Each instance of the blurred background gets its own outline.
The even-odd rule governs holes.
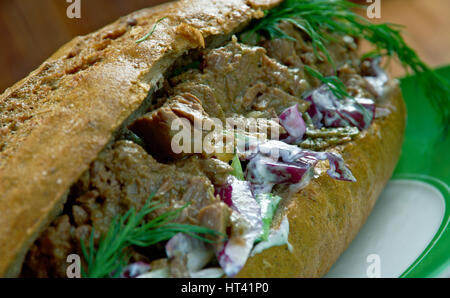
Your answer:
[[[120,17],[135,10],[166,2],[166,0],[81,0],[81,19],[69,19],[66,14],[67,7],[71,4],[64,0],[0,0],[0,93],[33,70],[62,45],[78,35],[83,35],[98,29]],[[450,0],[381,0],[381,21],[401,24],[405,26],[405,38],[424,60],[432,66],[450,64]],[[404,74],[400,67],[393,62],[390,67],[392,73],[397,76]],[[363,0],[358,2],[364,3],[367,1]]]

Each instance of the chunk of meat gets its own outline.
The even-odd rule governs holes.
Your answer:
[[[214,90],[217,101],[225,112],[226,115],[231,115],[236,113],[241,114],[250,111],[249,98],[254,97],[251,93],[257,93],[264,90],[264,86],[270,86],[277,87],[300,99],[302,95],[308,86],[305,83],[299,76],[291,73],[287,67],[268,57],[264,48],[260,47],[248,46],[241,44],[234,38],[231,42],[222,48],[211,50],[205,57],[205,66],[202,75],[197,75],[197,79],[205,84],[208,84]]]
[[[298,104],[299,111],[303,113],[307,111],[310,105],[307,101],[301,100],[289,94],[278,88],[274,87],[269,87],[255,100],[252,106],[253,110],[262,111],[274,110],[277,115],[279,115],[286,109],[290,107],[295,104]]]
[[[192,174],[192,175],[205,176],[215,185],[224,185],[227,181],[228,176],[230,175],[233,169],[229,164],[217,159],[213,158],[208,158],[206,159],[195,155],[186,159],[180,160],[176,162],[176,166],[178,170],[184,172]]]
[[[217,118],[223,121],[225,120],[225,115],[222,108],[218,103],[216,99],[216,96],[213,90],[210,86],[197,82],[194,80],[190,80],[176,85],[172,91],[173,94],[176,95],[186,96],[186,94],[190,94],[196,97],[200,101],[202,106],[204,110],[209,116],[213,118]]]
[[[159,161],[165,162],[169,159],[179,159],[189,154],[197,151],[195,147],[195,137],[198,130],[199,136],[203,136],[202,127],[207,122],[212,123],[211,118],[207,115],[202,106],[200,100],[190,93],[183,96],[178,95],[172,98],[162,107],[137,119],[129,128],[130,130],[143,139],[147,146],[147,150]],[[191,147],[183,152],[174,152],[172,145],[172,140],[180,131],[180,125],[187,126],[189,134],[186,138],[191,137]]]
[[[231,226],[230,216],[232,211],[229,206],[222,202],[219,202],[203,208],[204,209],[200,210],[199,217],[201,225],[215,230],[219,232],[223,235],[227,235],[227,228]],[[216,252],[222,248],[223,244],[224,236],[217,236],[213,245]]]
[[[316,54],[308,35],[297,28],[292,23],[286,22],[282,22],[278,27],[293,39],[278,39],[264,40],[260,43],[267,51],[268,56],[289,67],[298,75],[307,79],[313,88],[316,86],[316,80],[310,77],[306,76],[303,70],[304,64],[316,69],[327,76],[335,73],[334,67],[328,60],[325,54],[318,50]],[[349,36],[345,37],[331,34],[334,40],[340,42],[327,42],[326,47],[337,68],[346,63],[349,63],[356,68],[360,62],[357,51],[356,41]]]
[[[272,58],[291,68],[297,68],[301,69],[304,64],[302,57],[305,53],[313,52],[313,48],[310,43],[305,40],[304,35],[301,31],[296,29],[291,23],[282,22],[279,26],[284,32],[293,38],[293,39],[282,38],[278,39],[266,39],[261,42],[261,44],[267,51],[267,55]]]
[[[265,83],[259,82],[248,88],[243,97],[243,106],[246,110],[247,109],[252,106],[252,104],[257,97],[267,90],[267,86]]]
[[[66,214],[57,218],[53,223],[41,236],[33,245],[27,255],[22,273],[22,277],[32,276],[42,278],[46,278],[54,276],[62,277],[66,277],[67,260],[67,256],[74,252],[72,239],[73,229],[69,221],[69,218]]]
[[[214,196],[214,188],[211,183],[206,177],[196,176],[189,176],[182,173],[182,175],[165,177],[163,182],[154,195],[154,200],[168,204],[156,210],[153,214],[154,216],[158,216],[165,212],[177,209],[184,208],[179,214],[175,222],[199,225],[198,214],[199,210],[203,207],[216,202],[220,200]]]
[[[263,118],[250,118],[246,117],[237,114],[229,119],[229,123],[230,129],[234,129],[236,133],[243,135],[248,135],[253,137],[258,138],[263,141],[269,139],[274,139],[278,140],[280,135],[286,133],[285,129],[279,124],[278,117],[273,119]]]

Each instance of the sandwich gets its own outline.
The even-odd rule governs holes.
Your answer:
[[[406,44],[396,28],[386,24],[373,24],[353,12],[355,4],[340,0],[181,0],[135,12],[91,34],[76,38],[61,48],[27,77],[5,91],[0,97],[0,277],[67,277],[75,271],[86,277],[321,277],[328,271],[356,235],[370,213],[379,195],[392,174],[399,157],[405,128],[406,111],[398,83],[383,70],[383,57],[397,56],[406,67],[423,76],[427,83],[442,83]],[[362,38],[376,45],[373,52],[363,56],[358,48]]]

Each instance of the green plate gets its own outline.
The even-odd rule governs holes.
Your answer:
[[[401,80],[401,85],[408,112],[407,128],[401,157],[392,179],[405,179],[421,181],[430,184],[440,191],[445,201],[445,210],[443,219],[439,229],[430,243],[417,260],[403,273],[400,277],[439,277],[450,268],[450,197],[449,193],[450,175],[450,140],[448,123],[444,125],[439,119],[437,112],[433,108],[420,88],[416,77],[408,77]],[[450,66],[436,70],[443,76],[450,79]]]
[[[392,179],[387,185],[363,228],[348,248],[325,277],[450,277],[450,193],[449,189],[450,177],[450,140],[447,129],[439,119],[438,114],[432,107],[421,90],[415,76],[401,79],[401,85],[408,111],[407,127],[401,157]],[[437,71],[450,79],[450,66]]]

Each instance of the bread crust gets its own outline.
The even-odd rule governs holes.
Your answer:
[[[145,109],[147,95],[156,88],[164,73],[175,60],[191,49],[202,47],[205,41],[231,34],[252,20],[263,16],[261,9],[267,9],[279,4],[282,0],[232,0],[222,1],[200,0],[185,0],[138,11],[90,35],[76,38],[60,49],[35,71],[0,96],[1,122],[9,121],[9,131],[0,133],[0,188],[0,276],[18,276],[26,252],[38,236],[62,210],[70,186],[76,181],[113,137],[119,127],[132,120],[135,110]],[[289,218],[291,228],[290,241],[294,248],[292,255],[285,246],[272,248],[251,258],[239,276],[245,277],[278,276],[321,276],[327,271],[356,234],[368,215],[382,189],[392,173],[399,155],[404,127],[405,110],[400,94],[392,97],[393,112],[384,119],[378,119],[372,127],[355,141],[338,148],[358,181],[354,184],[333,180],[323,174],[297,195],[285,202],[285,212]],[[163,18],[152,35],[146,42],[137,45],[135,41],[147,33],[159,19]],[[17,102],[25,102],[30,109],[24,112],[17,107]],[[4,114],[7,109],[13,113]]]
[[[369,215],[377,199],[387,182],[391,177],[400,156],[406,122],[406,109],[400,90],[397,85],[388,99],[387,105],[391,112],[387,117],[376,119],[369,129],[361,133],[356,140],[341,146],[336,147],[332,151],[340,153],[358,182],[345,182],[336,180],[329,177],[324,167],[318,178],[312,180],[307,186],[284,203],[278,216],[278,221],[286,214],[288,218],[290,227],[289,242],[292,246],[292,253],[286,245],[273,247],[249,259],[238,277],[320,277],[327,273],[331,267],[357,234]]]

